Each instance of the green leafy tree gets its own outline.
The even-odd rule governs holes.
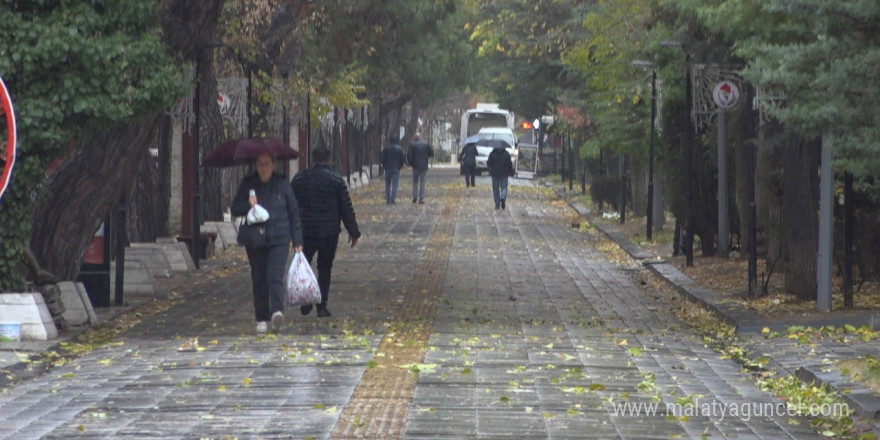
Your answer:
[[[425,2],[415,2],[402,0],[378,2],[362,0],[349,0],[341,2],[317,3],[301,34],[304,77],[320,85],[323,78],[339,78],[338,73],[357,72],[361,74],[347,78],[362,81],[363,90],[370,95],[374,105],[381,97],[383,104],[383,113],[397,109],[414,100],[416,108],[424,108],[468,83],[470,68],[468,62],[470,47],[465,44],[458,2],[450,0]],[[334,100],[331,105],[346,106],[346,103]],[[319,91],[323,92],[330,90],[324,85]]]
[[[64,160],[78,149],[99,150],[107,146],[85,142],[90,135],[125,123],[138,116],[169,106],[179,92],[180,80],[172,60],[166,53],[159,35],[155,1],[122,1],[90,2],[68,1],[42,2],[5,0],[0,8],[0,73],[11,90],[19,124],[19,159],[16,164],[15,176],[0,210],[0,254],[0,290],[15,290],[24,288],[24,278],[18,267],[28,249],[32,230],[32,214],[45,195],[44,191],[49,164],[57,158]],[[55,222],[81,222],[94,231],[104,212],[95,212],[92,218],[53,218],[40,220]],[[60,253],[81,262],[85,246],[79,246],[75,253]],[[118,194],[118,187],[102,188]],[[70,237],[71,241],[81,244],[81,240]],[[56,241],[55,246],[59,248],[64,244]]]
[[[788,263],[786,289],[804,299],[815,298],[815,256],[817,229],[815,214],[817,203],[817,154],[820,135],[829,134],[835,154],[837,169],[851,172],[859,178],[863,188],[869,188],[880,163],[876,158],[878,118],[876,104],[880,90],[874,77],[880,63],[877,32],[880,9],[875,3],[855,1],[826,2],[818,0],[768,1],[746,0],[708,1],[674,0],[670,2],[696,14],[703,25],[735,42],[736,54],[746,61],[745,77],[759,90],[762,108],[772,121],[761,128],[762,145],[759,151],[759,180],[782,171],[783,178],[777,184],[782,195],[776,202],[760,202],[773,196],[759,196],[759,207],[769,210],[781,209],[781,224],[768,226],[778,231],[770,234],[769,259],[781,259]]]
[[[485,69],[485,91],[502,105],[529,119],[552,113],[564,91],[580,88],[580,76],[569,71],[564,62],[565,55],[584,37],[581,22],[594,2],[578,0],[555,1],[551,0],[504,0],[491,2],[471,1],[466,3],[475,13],[474,23],[467,28],[472,32],[470,38],[482,60],[482,65]]]

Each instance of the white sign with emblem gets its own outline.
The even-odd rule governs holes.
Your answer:
[[[737,103],[740,95],[740,91],[737,85],[731,81],[723,80],[718,83],[715,87],[712,94],[714,101],[719,108],[725,110],[733,108]]]

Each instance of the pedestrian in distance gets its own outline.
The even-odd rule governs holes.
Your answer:
[[[466,187],[475,187],[476,165],[477,148],[475,143],[467,143],[462,149],[459,155],[458,159],[462,166],[466,182]]]
[[[392,136],[389,141],[389,145],[382,151],[381,158],[381,163],[385,173],[385,186],[386,204],[395,204],[401,168],[406,164],[406,155],[403,149],[399,144],[399,140],[396,136]]]
[[[417,132],[414,137],[414,141],[409,147],[407,155],[407,162],[413,170],[413,180],[412,203],[424,204],[425,191],[426,187],[426,179],[429,163],[429,159],[434,156],[432,148],[428,143],[421,140],[420,133]]]
[[[265,220],[265,232],[266,246],[259,248],[245,247],[251,273],[255,317],[257,322],[256,331],[263,334],[268,331],[268,323],[271,319],[273,330],[279,331],[284,322],[284,304],[286,289],[283,281],[291,243],[297,252],[303,251],[303,242],[302,229],[297,200],[285,177],[275,172],[275,157],[268,155],[261,155],[256,158],[256,171],[242,179],[231,206],[231,215],[238,217],[246,216],[249,223]],[[262,212],[263,217],[268,213],[268,220],[250,213]]]
[[[348,190],[344,180],[339,174],[331,170],[332,163],[330,150],[324,147],[318,147],[312,154],[314,163],[312,167],[296,174],[290,183],[298,202],[302,221],[303,253],[310,264],[317,253],[317,278],[321,296],[321,302],[317,307],[317,317],[332,316],[327,308],[332,267],[335,259],[340,234],[342,230],[340,223],[344,226],[348,234],[348,242],[353,248],[361,236]],[[312,305],[301,306],[301,313],[306,316],[312,311]]]
[[[495,205],[495,209],[506,209],[506,199],[508,195],[508,182],[509,177],[514,175],[514,171],[511,157],[506,148],[500,147],[495,147],[490,153],[487,160],[487,166],[491,175],[493,196]]]

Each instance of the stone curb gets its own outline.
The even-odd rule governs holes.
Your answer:
[[[734,326],[737,333],[749,333],[760,334],[765,327],[775,331],[782,331],[793,325],[818,326],[832,325],[839,326],[850,324],[856,326],[867,325],[876,330],[879,318],[873,313],[842,311],[830,313],[818,318],[812,317],[808,320],[787,320],[783,322],[767,320],[734,303],[724,302],[719,294],[698,284],[672,264],[668,263],[634,243],[624,234],[612,226],[591,222],[595,227],[635,259],[674,288],[681,295],[693,301],[697,302],[723,320]],[[869,419],[880,419],[880,397],[870,390],[846,380],[834,371],[825,372],[822,366],[798,367],[794,375],[804,382],[827,386],[838,393],[858,417]],[[569,202],[570,206],[586,218],[591,219],[589,209],[578,203]]]
[[[880,419],[880,398],[870,390],[861,385],[849,381],[843,377],[836,371],[825,371],[829,368],[822,366],[808,366],[798,368],[795,373],[796,377],[806,383],[813,383],[819,385],[826,385],[830,388],[837,391],[845,402],[855,411],[855,415],[861,418],[868,419]]]
[[[595,227],[635,259],[671,286],[681,295],[693,301],[699,302],[702,306],[716,314],[719,318],[735,327],[737,332],[760,332],[765,320],[744,308],[733,303],[725,303],[719,294],[707,288],[700,286],[691,278],[682,272],[675,266],[664,261],[654,254],[634,243],[624,234],[612,226],[595,222],[591,222]],[[587,218],[591,219],[589,209],[578,203],[568,203],[571,207]]]

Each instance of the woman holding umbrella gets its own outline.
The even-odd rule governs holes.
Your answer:
[[[464,140],[462,149],[458,157],[458,161],[462,164],[462,170],[465,176],[466,182],[466,187],[475,187],[476,165],[476,157],[478,153],[476,143],[480,138],[477,136],[472,136]]]
[[[245,247],[251,269],[255,317],[257,322],[256,333],[266,333],[270,319],[275,332],[280,329],[284,321],[283,311],[286,292],[283,280],[285,273],[291,240],[297,253],[302,251],[303,244],[301,223],[296,199],[290,185],[285,177],[274,172],[276,156],[268,152],[259,154],[256,158],[256,172],[243,178],[231,206],[231,214],[236,217],[249,216],[248,222],[263,220],[249,214],[253,211],[265,215],[258,207],[262,208],[269,214],[265,222],[265,246],[260,248]]]

